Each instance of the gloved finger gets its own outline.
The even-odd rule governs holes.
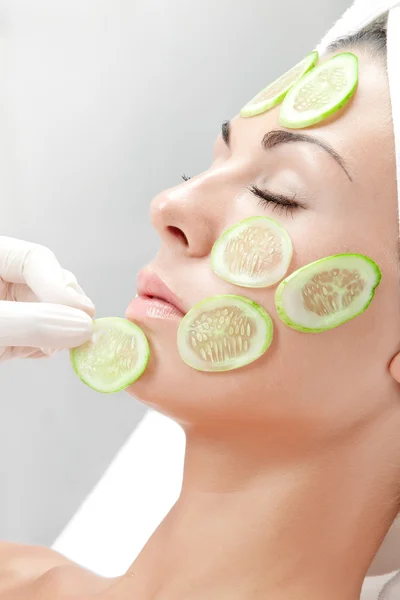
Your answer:
[[[60,350],[46,349],[45,352],[43,348],[38,349],[27,346],[13,346],[10,348],[0,348],[0,362],[4,362],[7,360],[11,360],[17,358],[26,358],[33,359],[44,358],[48,358]]]
[[[13,358],[12,351],[13,350],[12,348],[4,347],[0,347],[0,362],[2,362],[6,360],[11,360],[9,359]]]
[[[75,290],[73,282],[69,285],[68,279],[53,252],[46,247],[16,239],[0,236],[0,277],[5,281],[18,284],[25,283],[32,289],[40,301],[68,305],[83,310],[93,317],[94,311],[94,306],[90,299],[80,292]]]
[[[27,358],[31,359],[42,358],[47,358],[51,356],[60,351],[60,349],[41,348],[39,349],[31,347],[13,347],[13,351],[12,354],[17,358]]]
[[[42,353],[43,357],[49,357],[55,354],[59,350],[52,348],[45,347],[47,348],[42,347],[41,349],[40,347],[40,352]]]
[[[24,282],[24,266],[26,258],[36,245],[31,243],[3,236],[0,236],[0,277],[8,282],[20,283]]]
[[[71,272],[65,269],[64,270],[64,279],[66,286],[72,289],[78,294],[83,297],[89,299],[86,293],[78,283],[75,275]],[[91,306],[91,310],[87,310],[88,314],[93,318],[95,313],[95,308],[92,302],[89,300]]]
[[[29,355],[25,358],[34,359],[38,359],[47,358],[51,355],[44,354],[41,350],[38,350]],[[57,351],[53,351],[52,354],[53,354]]]
[[[29,254],[26,260],[24,271],[25,280],[27,284],[41,301],[50,303],[63,304],[83,310],[93,317],[95,310],[94,305],[86,295],[76,289],[76,279],[68,276],[68,272],[64,271],[51,251],[43,247],[38,247]]]
[[[1,297],[8,301],[23,302],[39,302],[39,298],[34,293],[26,284],[17,283],[8,283],[8,289],[6,295],[3,294]]]
[[[63,269],[63,274],[65,285],[72,288],[73,289],[77,292],[86,296],[85,292],[83,290],[79,285],[77,281],[76,277],[72,272],[65,269]]]
[[[51,355],[48,353],[43,353],[42,349],[38,349],[31,347],[9,347],[5,348],[0,348],[0,362],[4,362],[8,360],[17,359],[32,359],[47,358]],[[50,353],[53,354],[58,351],[55,350]]]
[[[7,300],[25,302],[40,302],[39,298],[34,293],[28,285],[19,283],[14,283],[2,284],[8,286],[7,295],[1,294],[1,279],[0,282],[0,296]],[[66,286],[70,287],[83,296],[87,296],[77,282],[76,277],[70,272],[63,269],[64,277],[64,281]]]
[[[0,347],[15,346],[25,346],[34,347],[38,349],[43,348],[59,349],[77,347],[90,339],[92,332],[92,320],[85,312],[68,306],[46,303],[31,303],[0,301]]]
[[[28,359],[33,359],[46,357],[47,355],[43,353],[41,349],[30,347],[13,347],[11,353],[11,358]]]

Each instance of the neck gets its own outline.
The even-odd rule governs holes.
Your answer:
[[[399,452],[400,411],[398,407],[391,407],[371,421],[338,437],[322,438],[315,431],[299,431],[299,423],[267,431],[265,425],[224,425],[188,428],[183,486],[179,500],[154,534],[121,582],[136,597],[146,600],[222,600],[295,599],[302,600],[356,600],[369,565],[396,514],[393,498],[400,475],[392,457]]]

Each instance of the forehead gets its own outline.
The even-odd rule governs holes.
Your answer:
[[[375,179],[378,174],[384,177],[390,176],[395,182],[394,144],[389,91],[385,65],[379,57],[373,57],[369,51],[357,48],[349,48],[345,50],[355,53],[359,59],[359,81],[355,94],[344,107],[320,123],[301,130],[302,132],[317,136],[331,144],[351,168],[355,179],[368,180],[372,165]],[[280,127],[278,122],[280,105],[258,117],[246,118],[235,117],[232,122],[232,147],[252,147],[258,147],[263,135],[267,132]],[[334,54],[327,54],[318,64],[334,56]]]
[[[277,169],[297,163],[300,170],[305,156],[315,167],[307,181],[318,190],[318,207],[330,205],[329,221],[334,227],[347,230],[349,243],[363,236],[365,244],[384,262],[389,256],[391,264],[397,255],[398,230],[397,185],[394,140],[389,90],[385,64],[381,58],[372,56],[369,50],[350,48],[346,49],[359,57],[359,83],[354,95],[344,107],[319,124],[298,130],[302,133],[317,137],[331,145],[344,161],[352,178],[351,184],[337,168],[333,177],[327,177],[326,167],[328,158],[319,155],[306,144],[292,144],[273,149],[270,155],[260,149],[263,137],[267,132],[279,128],[279,106],[259,116],[250,118],[235,117],[232,122],[231,135],[231,145],[233,156],[236,152],[247,164],[268,165],[273,161]],[[334,56],[336,52],[319,60],[324,61]]]

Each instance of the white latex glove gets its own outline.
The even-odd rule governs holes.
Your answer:
[[[38,358],[52,354],[56,350],[79,346],[90,338],[92,330],[92,317],[94,313],[94,306],[78,284],[74,275],[68,271],[62,269],[55,256],[49,249],[39,245],[11,238],[0,236],[0,361],[12,358]]]

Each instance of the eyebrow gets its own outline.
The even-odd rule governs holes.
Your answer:
[[[317,137],[301,133],[276,129],[265,134],[262,141],[262,145],[266,150],[286,143],[299,142],[304,142],[313,144],[324,150],[326,152],[335,160],[346,174],[350,181],[353,181],[345,162],[343,159],[328,143]],[[230,121],[223,121],[221,128],[221,134],[226,145],[229,146],[230,138]]]
[[[229,121],[224,121],[221,126],[221,131],[222,137],[226,145],[229,147],[230,139],[230,121],[228,120]]]

